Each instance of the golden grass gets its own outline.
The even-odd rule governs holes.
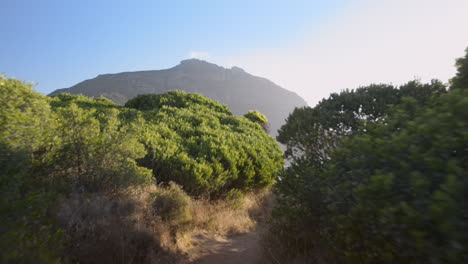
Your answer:
[[[254,220],[250,218],[248,211],[243,208],[237,209],[233,209],[224,201],[211,202],[206,200],[198,200],[193,203],[192,209],[193,225],[196,231],[207,231],[209,232],[223,235],[233,233],[240,233],[247,232],[255,226]]]
[[[236,200],[236,206],[232,206],[232,201],[225,200],[191,199],[190,206],[191,221],[174,226],[174,219],[165,222],[154,205],[155,196],[172,191],[170,189],[152,185],[143,187],[131,188],[119,194],[77,195],[62,199],[56,215],[61,222],[69,243],[66,255],[71,257],[73,261],[83,263],[179,263],[184,261],[192,248],[192,236],[198,234],[217,235],[221,236],[248,232],[256,227],[258,221],[268,221],[273,203],[271,192],[250,193],[242,197],[241,206]]]
[[[232,207],[230,201],[221,200],[217,201],[201,200],[197,200],[193,202],[192,212],[194,232],[206,232],[219,235],[224,235],[249,232],[251,230],[256,227],[258,221],[266,221],[270,216],[271,208],[273,199],[271,192],[262,192],[257,194],[251,193],[244,196],[241,207]]]

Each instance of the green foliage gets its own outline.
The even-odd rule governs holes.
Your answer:
[[[152,204],[155,214],[161,217],[165,221],[169,223],[174,226],[178,226],[185,225],[191,222],[192,218],[191,211],[191,200],[189,196],[181,189],[181,187],[173,183],[170,183],[168,188],[161,191],[155,194],[154,200]]]
[[[427,107],[420,108],[414,118],[406,114],[415,110],[415,100],[409,100],[396,110],[396,115],[388,120],[388,124],[378,124],[368,128],[368,133],[346,140],[340,148],[336,150],[321,180],[321,186],[329,187],[320,191],[323,197],[318,203],[322,203],[327,209],[325,216],[329,223],[322,222],[323,230],[334,230],[325,234],[339,252],[343,252],[347,260],[353,263],[463,263],[468,261],[468,226],[466,222],[468,183],[467,174],[466,151],[468,131],[468,91],[453,91],[439,98]],[[402,116],[411,117],[402,120]]]
[[[424,85],[417,82],[411,82],[396,89],[388,86],[373,86],[331,96],[313,108],[298,109],[289,117],[288,123],[281,129],[278,140],[288,146],[286,154],[292,161],[291,166],[286,169],[277,185],[277,190],[280,194],[279,205],[276,209],[272,232],[287,231],[294,234],[281,236],[289,247],[289,253],[307,255],[319,248],[326,248],[321,252],[333,252],[333,261],[339,263],[464,263],[468,260],[466,215],[467,209],[465,201],[468,187],[466,173],[467,119],[467,92],[453,90],[447,94],[439,81]],[[322,260],[330,261],[328,253]]]
[[[140,163],[146,167],[151,168],[157,181],[162,182],[168,182],[173,181],[179,184],[191,195],[204,195],[208,194],[213,197],[218,197],[224,192],[234,188],[245,190],[268,187],[274,183],[283,164],[281,152],[277,143],[270,137],[256,124],[244,118],[231,115],[224,107],[199,95],[187,94],[183,92],[171,92],[163,95],[156,95],[140,96],[128,102],[127,106],[141,107],[147,110],[142,114],[147,123],[142,132],[142,140],[145,144],[148,154]],[[178,102],[175,108],[173,103],[162,104],[159,102]],[[148,105],[155,106],[155,109],[149,109]],[[193,101],[203,103],[194,105]]]
[[[450,88],[453,89],[455,88],[466,89],[468,88],[468,48],[464,51],[466,52],[465,56],[456,60],[456,64],[457,72],[455,77],[450,80],[451,86]]]
[[[209,109],[216,112],[224,113],[229,115],[232,114],[226,105],[222,105],[215,101],[209,99],[199,94],[193,93],[188,93],[181,91],[170,91],[164,94],[153,94],[139,95],[132,99],[128,101],[125,105],[125,107],[138,109],[143,111],[148,110],[160,109],[164,106],[172,107],[177,108],[198,108]]]
[[[0,76],[0,101],[2,105],[0,108],[0,140],[14,150],[22,150],[30,152],[36,151],[43,142],[48,133],[48,127],[50,123],[50,109],[46,97],[32,91],[31,86],[15,79],[8,79],[4,76]]]
[[[134,261],[136,252],[150,252],[156,243],[147,233],[133,230],[134,224],[128,214],[122,214],[118,205],[113,206],[111,200],[135,188],[128,188],[146,184],[154,180],[168,183],[174,181],[182,185],[187,192],[194,195],[208,195],[215,199],[232,189],[229,197],[233,200],[244,191],[271,186],[275,181],[283,165],[282,154],[277,143],[256,123],[246,118],[233,116],[227,107],[197,94],[188,94],[176,91],[161,95],[140,96],[128,102],[126,107],[119,106],[104,98],[95,99],[64,94],[48,98],[32,91],[31,86],[2,76],[0,82],[0,227],[0,262],[11,263],[31,263],[92,262],[99,253],[125,249],[130,251],[120,259]],[[178,186],[172,185],[157,196],[153,204],[157,214],[174,227],[180,228],[190,222],[190,197]],[[112,260],[115,256],[107,254],[101,259]],[[266,118],[258,112],[257,117]]]
[[[2,224],[0,228],[0,262],[5,263],[42,263],[46,264],[53,263],[60,263],[60,257],[63,247],[63,231],[59,229],[54,219],[49,219],[47,213],[48,207],[57,196],[53,195],[30,191],[32,192],[23,192],[20,197],[16,197],[16,199],[10,199],[8,204],[2,204],[0,211],[0,217]],[[10,194],[8,193],[1,193],[2,200]]]
[[[143,184],[151,180],[151,173],[148,169],[137,166],[136,159],[144,157],[146,152],[137,135],[139,127],[138,118],[133,118],[133,124],[121,121],[121,116],[132,116],[130,111],[124,111],[107,99],[89,99],[81,96],[61,95],[50,99],[31,90],[31,86],[2,76],[0,80],[0,163],[0,219],[2,223],[0,231],[1,262],[36,263],[54,263],[59,261],[64,237],[55,220],[49,213],[54,206],[54,202],[59,195],[69,195],[70,191],[90,192],[103,191],[117,191],[127,186]]]
[[[266,116],[257,111],[250,110],[248,113],[244,115],[244,117],[255,123],[258,123],[266,132],[267,130],[267,128],[268,120]]]
[[[71,104],[75,104],[79,107],[83,109],[90,110],[90,109],[103,110],[111,108],[122,109],[122,107],[117,105],[110,100],[104,97],[92,99],[81,95],[74,95],[64,93],[53,96],[50,104],[53,108],[66,107],[70,106]]]
[[[31,86],[15,79],[8,79],[4,76],[0,76],[0,223],[0,263],[57,263],[60,250],[60,232],[46,216],[47,207],[54,197],[53,193],[44,192],[44,183],[36,172],[36,168],[42,161],[51,142],[51,134],[49,129],[53,124],[47,98],[32,91]]]
[[[325,199],[321,190],[328,188],[322,177],[325,168],[330,161],[331,155],[340,144],[342,139],[366,132],[367,127],[377,122],[385,122],[392,110],[391,106],[401,103],[403,96],[413,96],[418,99],[418,104],[425,104],[430,99],[432,94],[445,94],[445,88],[439,81],[434,81],[429,84],[423,84],[413,81],[398,88],[388,85],[372,85],[354,90],[346,90],[338,94],[331,94],[329,98],[323,100],[315,107],[296,108],[292,114],[288,117],[287,122],[279,131],[277,140],[286,145],[285,158],[290,159],[290,166],[284,171],[275,187],[280,196],[276,212],[275,222],[271,228],[278,230],[289,230],[282,238],[291,247],[287,250],[297,254],[308,255],[312,253],[306,251],[327,244],[320,240],[322,230],[309,227],[320,226],[321,221],[328,222],[327,218],[318,217],[328,212],[327,204],[320,202]]]
[[[428,84],[422,84],[416,81],[412,81],[397,88],[390,85],[372,85],[354,90],[345,90],[339,94],[333,93],[328,99],[324,99],[313,108],[308,107],[296,108],[288,118],[286,124],[280,128],[277,140],[286,145],[285,157],[291,159],[300,159],[304,156],[308,159],[314,161],[317,165],[324,164],[328,158],[328,153],[335,148],[340,138],[362,132],[363,125],[385,119],[389,111],[389,106],[399,104],[404,97],[413,97],[421,104],[425,104],[431,97],[433,93],[442,94],[446,92],[445,87],[441,82],[434,80]]]
[[[143,145],[138,140],[136,129],[133,125],[123,124],[119,119],[119,111],[112,103],[98,99],[89,99],[81,96],[61,95],[53,99],[54,112],[60,121],[57,128],[57,132],[60,142],[54,157],[54,165],[60,169],[56,176],[69,182],[74,190],[81,191],[112,191],[127,186],[148,183],[151,179],[150,171],[137,165],[136,160],[143,157],[146,153]],[[81,109],[78,105],[85,107]],[[67,105],[62,107],[59,105]]]

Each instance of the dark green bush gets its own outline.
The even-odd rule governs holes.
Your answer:
[[[154,200],[152,204],[154,211],[155,215],[160,216],[162,220],[167,222],[174,226],[178,226],[185,225],[191,222],[192,218],[191,211],[191,200],[189,196],[181,189],[181,187],[173,183],[171,183],[167,189],[163,189],[158,192],[154,194]]]
[[[426,107],[418,109],[413,100],[409,100],[397,109],[393,117],[385,124],[379,124],[368,128],[368,133],[346,140],[340,148],[336,150],[328,167],[323,175],[322,184],[328,186],[321,201],[328,209],[326,217],[329,222],[322,225],[323,230],[329,228],[327,236],[338,252],[342,253],[347,260],[353,263],[464,263],[468,261],[468,226],[466,220],[468,209],[468,178],[466,173],[468,169],[466,148],[468,144],[468,90],[453,90],[448,94],[442,96]]]
[[[458,89],[468,89],[468,48],[466,49],[465,50],[465,56],[456,60],[456,64],[455,65],[457,69],[457,72],[455,77],[454,77],[450,80],[451,86],[450,88],[453,89],[457,88]]]
[[[298,110],[288,119],[288,124],[281,129],[279,139],[288,145],[288,157],[292,158],[292,164],[284,173],[278,183],[279,205],[276,209],[272,232],[278,234],[283,241],[281,245],[291,257],[317,255],[313,253],[318,249],[326,254],[314,261],[320,262],[355,263],[463,263],[468,260],[466,215],[467,207],[465,201],[468,188],[466,154],[468,124],[467,103],[468,94],[460,89],[452,89],[447,95],[435,81],[430,85],[418,85],[413,82],[400,87],[400,92],[411,97],[397,96],[393,106],[371,107],[376,100],[362,92],[358,98],[345,93],[322,102],[315,108]],[[372,91],[376,94],[386,94],[389,90],[383,86],[383,92]],[[348,111],[353,109],[352,114],[346,117]],[[310,121],[301,127],[305,120]]]

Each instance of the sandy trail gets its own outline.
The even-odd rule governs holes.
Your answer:
[[[248,264],[258,263],[260,259],[260,237],[258,231],[255,230],[248,233],[235,235],[226,237],[216,236],[209,236],[204,234],[200,234],[193,237],[193,246],[194,246],[191,256],[192,264],[215,264],[219,263],[228,264],[233,264],[237,263]]]

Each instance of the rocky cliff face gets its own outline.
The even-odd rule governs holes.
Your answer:
[[[236,67],[228,69],[197,59],[183,60],[179,65],[169,69],[150,71],[128,72],[100,75],[93,79],[87,80],[69,88],[55,90],[50,95],[62,93],[81,94],[91,97],[107,97],[118,104],[122,104],[139,94],[153,93],[158,94],[173,90],[180,90],[192,93],[199,93],[209,98],[229,106],[235,115],[243,115],[249,110],[257,110],[266,115],[270,122],[270,134],[274,136],[289,114],[296,107],[305,106],[306,102],[296,94],[281,87],[266,79],[250,75],[240,68]]]

